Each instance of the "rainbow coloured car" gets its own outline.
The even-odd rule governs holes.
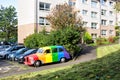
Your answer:
[[[37,53],[30,55],[25,57],[25,62],[23,62],[27,65],[33,65],[37,67],[42,65],[43,64],[55,62],[60,62],[58,61],[62,62],[66,62],[65,61],[70,59],[70,55],[63,46],[49,46],[47,47],[43,47],[38,49]]]

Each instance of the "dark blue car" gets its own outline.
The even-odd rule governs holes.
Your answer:
[[[30,49],[27,48],[22,48],[20,49],[15,52],[11,54],[9,54],[8,59],[12,61],[15,61],[15,57],[21,55],[22,54],[28,50]]]
[[[29,55],[32,54],[36,53],[38,49],[31,49],[27,51],[22,54],[15,57],[15,60],[19,62],[19,63],[23,63],[24,61],[24,57]]]

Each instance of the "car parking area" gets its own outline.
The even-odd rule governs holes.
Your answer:
[[[20,71],[25,70],[26,70],[31,68],[33,68],[26,65],[22,64],[18,64],[17,62],[13,62],[6,60],[0,59],[0,74],[8,73]]]

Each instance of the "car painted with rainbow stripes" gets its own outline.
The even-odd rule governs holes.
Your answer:
[[[65,61],[70,59],[71,58],[70,55],[63,46],[46,46],[48,47],[43,47],[38,49],[37,53],[30,55],[25,57],[25,62],[23,62],[27,65],[34,65],[36,67],[41,66],[43,64],[55,62],[60,62],[58,61],[62,62],[66,62]]]

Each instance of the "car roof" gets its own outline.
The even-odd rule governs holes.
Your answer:
[[[45,49],[56,48],[63,48],[63,46],[46,46],[41,48]]]

